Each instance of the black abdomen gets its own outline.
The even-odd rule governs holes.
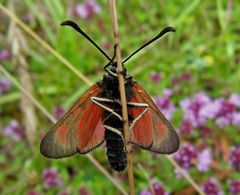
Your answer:
[[[108,160],[112,168],[117,171],[123,171],[127,165],[127,160],[123,137],[123,122],[111,112],[104,109],[104,114],[103,123],[105,126],[105,136],[107,151]],[[118,79],[117,73],[116,62],[114,62],[110,72],[114,73],[114,75],[108,74],[109,71],[105,71],[108,72],[98,84],[102,91],[99,97],[108,100],[120,100],[120,95],[118,87],[119,85]],[[131,76],[126,77],[124,74],[125,80],[125,84],[127,101],[131,100],[133,92],[133,86],[134,82]],[[107,103],[107,101],[104,101],[107,106],[108,107],[121,116],[122,115],[121,106],[117,101]],[[129,122],[131,122],[131,118],[130,116]],[[111,130],[112,127],[115,130]]]
[[[125,168],[127,164],[127,159],[125,149],[124,142],[121,136],[117,133],[113,131],[106,128],[105,135],[106,144],[107,150],[107,154],[109,163],[114,170],[119,171],[123,171]],[[111,127],[117,130],[117,131],[123,135],[122,130],[122,121],[120,121],[120,119],[108,112],[105,112],[105,118],[104,125],[110,126]]]
[[[124,143],[121,136],[114,132],[106,129],[105,134],[106,141],[107,153],[109,163],[114,170],[119,171],[123,171],[125,168],[127,164],[127,159],[124,147]]]

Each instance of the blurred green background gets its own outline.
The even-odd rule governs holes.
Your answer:
[[[188,0],[184,1],[139,1],[117,1],[118,20],[121,39],[121,51],[124,58],[169,25],[176,28],[176,33],[170,33],[146,48],[125,64],[128,71],[149,93],[162,111],[173,124],[181,137],[181,147],[178,153],[172,156],[191,176],[206,194],[240,194],[240,86],[240,25],[239,20],[240,4],[234,0],[192,1]],[[39,144],[44,134],[48,131],[52,124],[42,112],[34,106],[10,80],[7,76],[0,71],[0,194],[62,194],[121,194],[108,178],[103,176],[85,156],[78,155],[60,160],[48,160],[39,153]],[[114,42],[109,7],[106,1],[89,0],[81,1],[40,0],[6,1],[0,0],[1,4],[13,13],[39,36],[71,63],[92,82],[99,81],[104,73],[103,66],[109,61],[86,40],[69,27],[61,27],[60,23],[68,18],[75,21],[109,56],[113,55]],[[0,9],[0,64],[5,68],[56,118],[60,117],[89,86],[71,71],[61,62],[31,37]],[[143,195],[151,194],[147,178],[144,173],[136,164],[141,164],[151,181],[155,194],[198,194],[195,190],[163,155],[157,155],[134,147],[134,172],[136,193]],[[105,147],[101,146],[91,153],[118,181],[128,191],[127,172],[115,173],[109,167],[105,153]]]

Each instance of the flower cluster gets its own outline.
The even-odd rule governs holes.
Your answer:
[[[194,146],[187,143],[184,143],[181,149],[179,149],[177,153],[175,155],[176,160],[178,161],[181,166],[185,169],[189,169],[190,167],[194,166],[194,162],[196,161],[197,157],[197,152],[195,147]]]
[[[184,143],[183,145],[175,155],[175,157],[178,162],[184,169],[188,169],[195,166],[199,171],[204,172],[208,171],[210,165],[212,161],[212,156],[211,152],[209,148],[202,148],[204,149],[198,148],[188,143]]]
[[[94,0],[87,0],[83,3],[77,4],[76,7],[75,7],[70,10],[70,14],[73,15],[82,17],[83,19],[87,19],[91,17],[96,13],[99,13],[101,10],[101,8],[99,4]]]
[[[200,131],[202,136],[205,137],[210,137],[208,136],[212,135],[213,131],[213,129],[207,126],[202,126],[201,128],[200,126]]]
[[[155,179],[152,179],[151,182],[151,184],[155,193],[155,195],[168,195],[169,193],[165,191],[162,184],[157,182]],[[152,195],[151,190],[148,188],[143,190],[140,192],[140,195]]]
[[[60,106],[56,106],[53,111],[53,114],[56,119],[60,119],[64,114],[65,113],[65,109]]]
[[[6,49],[4,49],[0,51],[0,61],[8,60],[12,58],[10,57],[12,57],[10,52]]]
[[[50,169],[45,169],[43,172],[44,184],[44,188],[47,189],[48,189],[53,186],[60,186],[62,185],[62,181],[58,178],[58,175],[56,170],[52,168],[48,168]]]
[[[3,129],[3,134],[11,137],[16,141],[18,141],[22,138],[23,134],[23,130],[19,123],[17,122],[19,121],[13,120]]]
[[[239,113],[238,109],[240,106],[240,95],[235,93],[231,94],[230,98],[228,99],[220,98],[213,100],[203,92],[198,92],[192,100],[188,98],[185,99],[180,102],[180,105],[183,111],[184,115],[184,122],[186,121],[192,125],[194,127],[200,127],[204,125],[208,119],[215,119],[216,123],[219,127],[223,127],[227,125],[240,125],[240,111]]]
[[[216,122],[218,126],[222,127],[228,125],[240,125],[240,112],[236,111],[238,110],[236,109],[240,107],[240,95],[238,94],[233,93],[228,100],[224,99],[225,98],[220,98],[216,100],[215,101],[218,106],[219,104],[219,106],[216,113]]]
[[[208,182],[204,183],[201,187],[204,193],[205,191],[206,195],[223,195],[223,192],[221,190],[219,185],[214,178],[210,178]]]
[[[28,192],[27,195],[38,195],[40,193],[35,192],[37,191],[32,190]]]
[[[198,92],[192,100],[188,98],[186,98],[180,102],[180,105],[183,111],[184,115],[184,121],[187,121],[191,123],[193,127],[197,127],[203,125],[206,121],[207,118],[212,116],[212,114],[207,111],[207,116],[205,115],[206,109],[209,107],[207,106],[211,101],[211,100],[205,93],[201,92]],[[211,109],[210,110],[211,112]]]
[[[238,170],[240,170],[240,147],[235,147],[235,146],[231,148],[231,150],[229,160],[231,165]]]
[[[186,81],[187,82],[191,80],[192,78],[192,76],[190,72],[183,72],[178,76],[176,76],[171,79],[172,84],[175,85],[176,85],[182,82],[182,81]]]
[[[204,172],[208,171],[210,165],[212,161],[212,156],[211,152],[209,148],[207,148],[203,149],[200,153],[199,151],[197,158],[197,162],[196,166],[199,171]]]
[[[89,190],[85,187],[81,187],[80,189],[79,187],[78,194],[81,195],[90,195],[90,194]]]
[[[0,77],[0,95],[8,92],[8,90],[9,92],[11,88],[11,84],[9,80],[4,77]]]
[[[183,134],[192,134],[193,130],[193,127],[191,122],[189,121],[191,120],[186,120],[188,119],[184,120],[183,121],[180,127],[180,133]]]
[[[160,81],[162,76],[161,73],[157,72],[153,72],[152,74],[151,72],[150,79],[151,79],[153,83],[158,84]]]
[[[229,180],[228,183],[230,187],[230,194],[233,195],[240,194],[240,180]]]

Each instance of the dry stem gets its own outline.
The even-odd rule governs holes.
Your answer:
[[[151,180],[148,174],[144,168],[143,168],[141,164],[138,164],[139,169],[143,172],[144,175],[148,182],[150,191],[151,191],[152,195],[156,195],[155,191],[152,184]]]
[[[202,190],[196,183],[183,168],[180,167],[175,160],[168,156],[166,156],[169,161],[170,161],[172,165],[178,169],[182,175],[183,176],[184,176],[189,183],[193,186],[200,195],[206,195]]]
[[[25,56],[25,52],[27,44],[18,26],[17,27],[15,23],[12,19],[11,23],[9,30],[11,36],[10,37],[10,41],[12,45],[12,52],[14,56],[13,60],[13,64],[17,67],[17,72],[19,75],[21,84],[25,86],[26,89],[32,94],[33,90],[32,81],[30,74],[28,70],[28,65]],[[27,141],[30,146],[33,146],[34,144],[35,139],[36,135],[36,116],[34,106],[34,104],[24,95],[21,96],[20,105],[21,111],[23,115],[23,118]],[[12,10],[14,11],[14,6],[13,2],[10,1],[10,5]]]
[[[125,147],[127,151],[127,163],[128,175],[128,179],[130,190],[130,194],[133,195],[135,194],[134,189],[133,165],[131,146],[128,142],[129,140],[129,124],[128,119],[127,104],[125,86],[124,82],[123,67],[121,58],[120,43],[120,39],[118,27],[117,17],[116,4],[115,0],[109,0],[110,12],[111,12],[112,20],[113,31],[115,40],[116,50],[116,56],[118,69],[119,75],[118,73],[119,83],[119,88],[121,101],[122,109],[123,124],[124,134]]]

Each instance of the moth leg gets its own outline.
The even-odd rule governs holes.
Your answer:
[[[112,109],[102,104],[103,103],[117,103],[115,102],[120,103],[118,102],[110,99],[104,98],[94,97],[90,97],[91,101],[103,109],[111,113],[117,117],[122,121],[123,120],[121,115],[120,115],[117,113]]]
[[[149,105],[144,103],[138,103],[132,102],[128,102],[127,105],[130,106],[140,108],[138,107],[143,108],[145,108],[143,112],[140,114],[139,115],[139,116],[134,119],[131,124],[129,130],[133,130],[131,129],[135,126],[136,122],[140,120],[147,111],[149,109]]]

